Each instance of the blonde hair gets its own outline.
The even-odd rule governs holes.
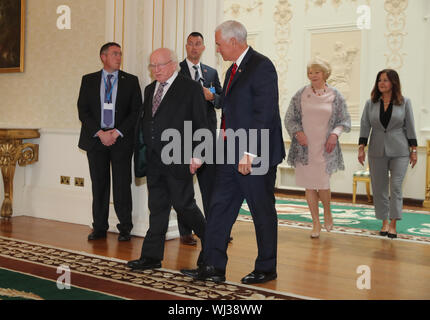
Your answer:
[[[307,74],[309,74],[310,69],[318,70],[323,72],[324,78],[324,80],[326,80],[330,77],[331,73],[331,67],[329,63],[323,59],[321,58],[313,58],[307,65]]]

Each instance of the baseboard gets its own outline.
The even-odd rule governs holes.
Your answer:
[[[286,196],[298,196],[305,197],[305,191],[303,190],[281,189],[275,188],[275,193]],[[352,202],[352,194],[344,193],[332,192],[331,194],[332,198],[344,202]],[[408,198],[404,198],[403,201],[404,205],[419,207],[423,207],[424,200]],[[356,203],[365,204],[372,204],[372,202],[369,203],[368,200],[367,195],[362,195],[356,194]]]

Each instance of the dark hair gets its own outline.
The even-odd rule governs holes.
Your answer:
[[[192,34],[191,32],[187,38],[188,39],[190,37],[201,37],[204,43],[204,38],[202,34],[199,32],[192,32]]]
[[[118,43],[112,42],[110,42],[105,44],[101,47],[100,51],[100,55],[101,55],[106,53],[110,47],[115,46],[121,48],[121,47]]]
[[[401,89],[400,79],[398,74],[395,70],[391,69],[385,69],[378,72],[375,83],[374,87],[371,93],[371,98],[372,102],[377,103],[380,98],[382,94],[379,90],[378,83],[381,76],[384,72],[386,74],[388,78],[392,85],[392,92],[391,101],[392,101],[394,105],[400,105],[402,104],[404,99],[403,98],[402,94]]]

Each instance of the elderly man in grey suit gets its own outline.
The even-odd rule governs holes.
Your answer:
[[[396,71],[388,68],[379,72],[371,95],[371,99],[366,102],[361,119],[358,160],[363,166],[365,159],[364,149],[370,136],[370,141],[368,151],[369,166],[374,199],[376,218],[384,221],[379,235],[397,238],[396,227],[397,220],[401,220],[403,203],[402,192],[402,184],[410,161],[413,168],[417,161],[417,143],[414,125],[413,113],[410,99],[402,96],[399,76]]]

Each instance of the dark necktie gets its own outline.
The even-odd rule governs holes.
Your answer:
[[[107,84],[105,90],[105,103],[107,103],[111,104],[112,102],[112,97],[113,93],[111,92],[112,88],[112,83],[111,81],[114,76],[110,74],[111,75],[107,75]],[[112,126],[113,122],[113,110],[111,109],[104,109],[103,112],[103,121],[106,126],[110,128]],[[110,96],[109,98],[109,94],[110,92]]]
[[[234,63],[232,68],[229,81],[227,87],[226,92],[226,96],[230,88],[230,86],[237,70],[237,65],[238,64]],[[226,129],[225,122],[225,116],[223,111],[221,121],[221,127],[224,140],[226,140],[225,129]]]
[[[153,99],[152,114],[154,116],[161,102],[163,94],[164,88],[168,83],[166,82],[162,83],[160,83],[155,95]]]
[[[200,75],[198,70],[198,66],[197,65],[193,65],[193,69],[195,70],[194,79],[194,80],[198,82],[199,80],[200,82]]]

